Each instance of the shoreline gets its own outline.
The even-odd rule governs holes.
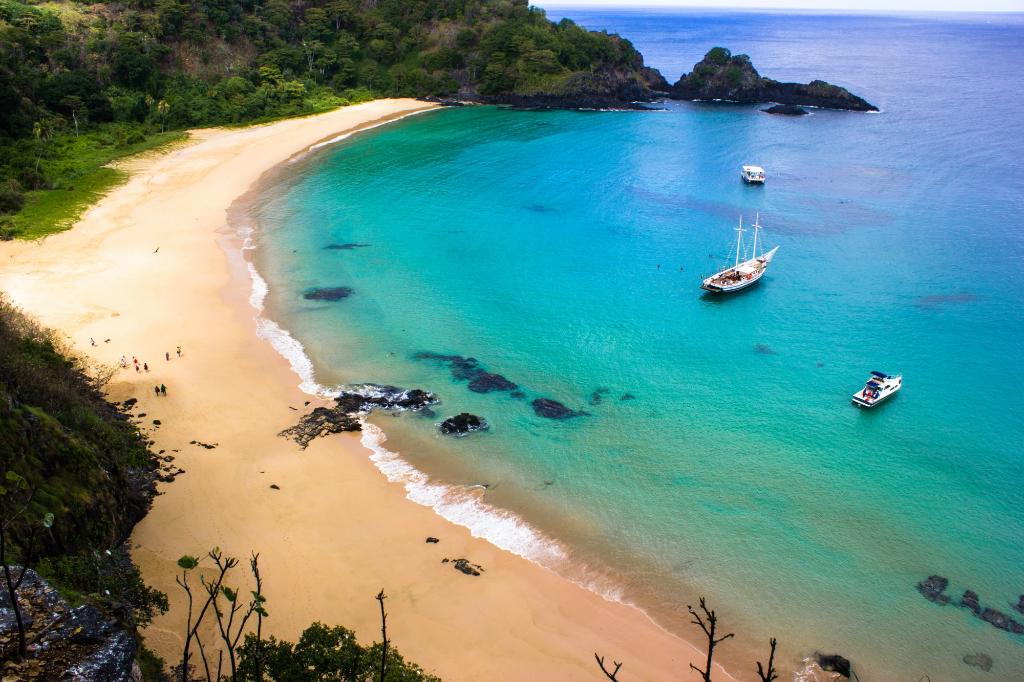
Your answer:
[[[183,613],[181,596],[173,581],[176,558],[218,546],[236,557],[258,550],[267,582],[268,634],[294,641],[304,627],[316,620],[347,625],[365,642],[378,632],[373,596],[382,586],[387,590],[395,645],[406,658],[447,679],[595,679],[594,651],[623,662],[626,673],[644,679],[675,679],[702,655],[685,641],[661,629],[641,609],[608,600],[536,564],[494,546],[411,500],[375,467],[359,435],[345,434],[315,441],[305,452],[275,434],[295,420],[307,395],[297,387],[292,367],[260,335],[252,304],[253,288],[241,286],[242,248],[231,254],[228,208],[270,172],[297,157],[371,126],[434,107],[414,100],[379,100],[314,116],[241,129],[196,131],[187,145],[143,163],[131,179],[91,208],[75,228],[39,243],[0,245],[0,286],[26,311],[70,336],[73,345],[102,362],[114,362],[122,353],[153,363],[149,375],[120,370],[108,387],[112,400],[138,397],[145,432],[186,471],[175,483],[159,485],[160,496],[132,535],[133,553],[148,583],[168,593],[173,608],[146,631],[147,642],[172,663]],[[466,557],[487,569],[482,577],[465,577],[440,562],[440,557]],[[167,398],[152,397],[153,381],[168,384]],[[189,446],[190,439],[219,444],[211,450]],[[442,539],[439,545],[424,545],[428,534]],[[172,357],[176,345],[183,345],[183,357]]]

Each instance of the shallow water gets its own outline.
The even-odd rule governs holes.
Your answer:
[[[382,469],[411,481],[413,496],[498,543],[644,607],[661,622],[686,634],[685,605],[705,593],[738,637],[720,648],[722,659],[745,673],[775,633],[788,668],[814,649],[837,650],[853,660],[861,680],[1012,680],[1024,665],[1024,639],[923,599],[913,585],[931,572],[949,576],[954,597],[970,587],[989,605],[1007,612],[1024,588],[1024,486],[1021,345],[1024,182],[1019,173],[1024,20],[1015,17],[818,17],[810,15],[574,12],[584,26],[622,31],[672,80],[718,43],[749,54],[762,73],[784,80],[820,77],[843,84],[883,109],[877,116],[823,111],[797,119],[768,116],[755,107],[674,103],[657,112],[517,112],[488,108],[447,109],[402,121],[323,149],[265,187],[252,212],[259,226],[255,263],[270,286],[265,312],[303,344],[321,385],[369,381],[427,388],[441,395],[437,418],[375,416],[389,436]],[[778,255],[759,287],[727,299],[707,298],[697,285],[727,257],[736,220],[757,213]],[[471,356],[520,385],[526,397],[473,393],[440,362],[414,359],[422,351]],[[904,373],[905,390],[875,411],[859,411],[848,404],[870,369]],[[437,436],[434,422],[463,410],[485,416],[492,429],[458,440]],[[547,396],[590,414],[561,422],[536,417],[528,401]],[[333,304],[303,300],[308,287],[352,286],[355,295]],[[768,185],[747,188],[737,176],[743,162],[766,166]],[[961,656],[985,651],[996,661],[991,674],[966,667]]]

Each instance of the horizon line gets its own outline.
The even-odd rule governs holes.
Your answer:
[[[545,9],[611,10],[629,12],[635,12],[648,10],[711,11],[763,13],[778,12],[793,12],[823,14],[855,14],[883,16],[888,15],[940,15],[944,14],[971,15],[999,14],[1008,15],[1024,15],[1024,8],[957,9],[899,8],[888,9],[878,8],[863,9],[842,7],[815,7],[784,5],[770,6],[740,5],[697,5],[662,3],[627,4],[615,2],[593,2],[589,0],[578,2],[559,0],[548,2],[541,0],[531,0],[531,5]]]

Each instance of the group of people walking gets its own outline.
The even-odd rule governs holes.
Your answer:
[[[137,373],[145,372],[149,373],[150,369],[147,362],[140,363],[136,356],[132,356],[132,363]],[[154,386],[154,394],[157,396],[166,396],[167,392],[166,385],[162,383]],[[120,362],[121,368],[127,368],[129,363],[126,355],[122,355]],[[176,354],[178,358],[182,358],[182,348],[179,344],[176,348]],[[165,354],[165,361],[171,361],[171,355],[168,350]],[[95,345],[91,338],[91,342]]]

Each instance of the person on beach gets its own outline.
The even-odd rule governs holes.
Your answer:
[[[165,360],[169,362],[170,356],[169,352],[165,352]]]
[[[91,346],[95,347],[96,345],[95,341],[92,336],[91,338],[90,336],[90,342]]]
[[[126,356],[122,355],[120,359],[120,364],[123,369],[127,366],[127,360]]]
[[[154,388],[155,395],[158,396],[160,395],[160,387],[159,385],[155,385]]]
[[[166,386],[162,383],[159,388],[160,392],[161,395],[166,396]]]
[[[149,363],[143,363],[143,367],[146,372],[148,372],[149,371],[148,364]]]
[[[140,373],[141,371],[140,367],[138,364],[134,364],[136,365],[134,366],[137,373]]]
[[[180,358],[182,354],[181,346],[179,344],[177,347],[177,356]]]

